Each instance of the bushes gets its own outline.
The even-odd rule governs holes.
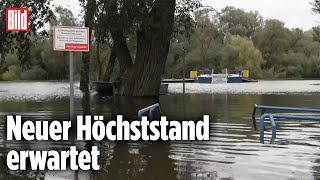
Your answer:
[[[46,71],[39,67],[39,66],[35,66],[30,69],[23,72],[22,72],[20,76],[21,80],[44,80],[46,77]]]
[[[19,78],[17,74],[15,72],[11,71],[6,71],[6,72],[2,74],[2,79],[6,81],[12,81],[20,79]]]
[[[38,66],[34,66],[30,69],[26,70],[22,72],[20,67],[13,65],[12,65],[8,67],[8,70],[3,73],[0,77],[3,80],[7,81],[26,80],[42,80],[46,79],[46,71],[41,68]]]
[[[302,65],[303,68],[302,75],[303,78],[320,78],[320,70],[319,72],[320,66],[320,57],[318,56],[313,56],[311,57],[305,61],[304,62]]]
[[[230,68],[238,70],[242,70],[246,69],[249,70],[252,78],[260,78],[263,76],[261,67],[264,63],[265,62],[260,51],[256,48],[251,40],[245,37],[235,36],[231,36],[224,50],[226,55],[225,59],[223,60],[227,62],[227,66],[224,67],[226,68]]]
[[[21,68],[17,66],[13,65],[12,65],[8,67],[8,70],[3,73],[1,77],[3,79],[1,80],[10,81],[19,80],[19,78],[20,80],[19,75],[21,71]]]

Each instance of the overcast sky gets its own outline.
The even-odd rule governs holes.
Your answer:
[[[208,5],[213,7],[218,10],[219,10],[227,6],[232,6],[243,9],[247,11],[257,11],[265,18],[273,18],[278,19],[285,22],[286,26],[292,28],[298,27],[307,30],[314,26],[320,25],[320,15],[313,13],[311,9],[313,7],[309,4],[314,0],[202,0],[203,5]],[[81,9],[79,5],[78,0],[53,0],[53,4],[57,5],[61,5],[67,8],[72,10],[77,17]]]

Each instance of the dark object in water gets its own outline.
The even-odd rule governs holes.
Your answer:
[[[168,88],[169,84],[161,84],[160,86],[159,93],[160,95],[164,95],[168,94]]]
[[[113,95],[113,86],[112,82],[96,81],[94,82],[93,83],[95,87],[96,92],[100,94],[111,95]],[[163,95],[168,94],[168,85],[170,84],[161,84],[159,92],[160,95]]]
[[[96,82],[93,82],[95,87],[96,92],[100,94],[105,94],[112,95],[113,93],[113,87],[112,82],[94,81]]]
[[[228,83],[246,83],[255,82],[259,82],[256,80],[250,79],[242,77],[228,77]]]
[[[242,83],[243,82],[243,78],[241,76],[238,76],[234,77],[228,77],[227,80],[228,83]]]
[[[210,77],[198,77],[197,81],[198,83],[202,83],[211,84],[212,82],[212,78]]]

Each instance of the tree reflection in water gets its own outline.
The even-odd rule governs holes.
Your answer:
[[[174,165],[174,161],[169,157],[169,143],[165,142],[150,143],[142,142],[135,143],[127,142],[117,142],[113,148],[112,153],[110,151],[110,146],[106,148],[101,148],[102,157],[105,158],[109,158],[108,160],[104,159],[102,171],[98,171],[94,172],[94,179],[113,179],[117,180],[128,179],[136,180],[145,179],[160,179],[158,180],[167,179],[176,179],[176,173]],[[110,153],[109,156],[107,154]]]

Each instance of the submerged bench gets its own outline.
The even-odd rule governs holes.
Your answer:
[[[138,113],[138,119],[140,120],[144,114],[148,113],[148,117],[151,119],[153,119],[153,116],[157,109],[161,115],[161,110],[160,105],[161,104],[157,103],[155,104],[154,104],[139,110]]]
[[[260,123],[260,142],[264,144],[265,118],[269,118],[272,128],[272,132],[271,143],[273,142],[276,137],[276,126],[275,119],[286,119],[301,120],[305,120],[320,121],[320,109],[299,108],[293,107],[286,107],[272,106],[254,105],[252,116],[253,124],[256,130],[256,114],[257,110],[261,110]],[[309,115],[298,114],[300,115],[292,114],[282,114],[285,112],[292,112],[313,113],[318,113],[316,114]],[[281,113],[266,113],[267,109],[269,111],[281,111]]]

